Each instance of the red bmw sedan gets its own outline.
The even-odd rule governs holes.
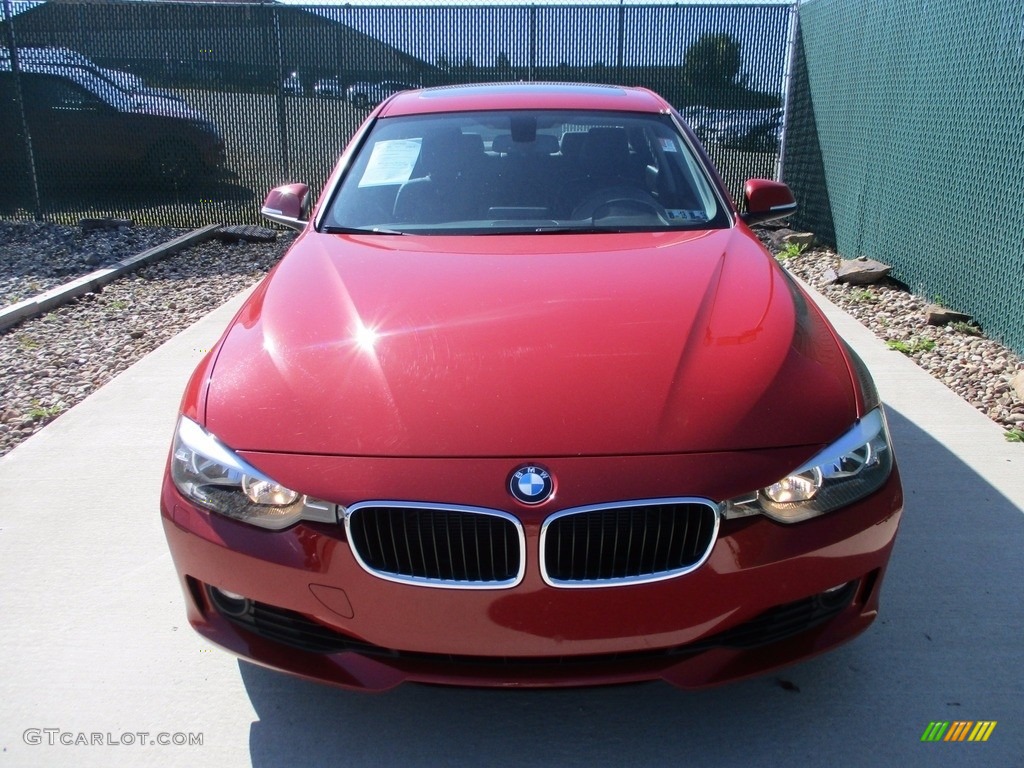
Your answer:
[[[264,666],[353,689],[384,690],[406,681],[479,686],[565,686],[661,679],[680,687],[699,687],[755,675],[835,647],[871,624],[902,511],[902,491],[881,404],[868,371],[801,289],[762,247],[747,225],[791,213],[796,205],[785,184],[749,180],[741,208],[734,205],[691,130],[669,104],[648,90],[589,85],[513,84],[429,89],[392,95],[375,109],[351,141],[315,205],[298,183],[271,191],[262,212],[302,234],[246,303],[195,372],[185,393],[161,495],[162,519],[193,627],[212,642]]]

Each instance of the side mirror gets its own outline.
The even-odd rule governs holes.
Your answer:
[[[273,188],[268,194],[261,209],[261,214],[265,217],[274,222],[301,232],[305,227],[308,220],[310,207],[309,186],[300,182]]]
[[[744,189],[745,212],[740,213],[740,217],[747,225],[786,217],[796,212],[797,204],[791,191],[786,184],[768,179],[751,179],[746,182]]]

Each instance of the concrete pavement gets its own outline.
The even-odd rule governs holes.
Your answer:
[[[945,765],[1024,766],[1024,445],[1006,443],[999,428],[844,313],[825,303],[833,322],[870,365],[886,403],[906,486],[907,509],[883,593],[881,617],[865,635],[835,652],[771,676],[705,692],[685,693],[657,684],[571,691],[486,691],[407,686],[380,696],[354,694],[294,679],[249,665],[207,645],[189,628],[159,521],[158,491],[180,394],[189,373],[241,302],[240,296],[178,336],[0,460],[0,766],[114,765],[574,766]],[[935,720],[992,720],[998,723],[987,743],[921,743],[921,734]]]

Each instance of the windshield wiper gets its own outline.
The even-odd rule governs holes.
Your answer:
[[[322,228],[321,232],[327,234],[375,235],[373,234],[394,235],[404,235],[407,233],[380,227],[364,228],[337,226],[328,226]]]

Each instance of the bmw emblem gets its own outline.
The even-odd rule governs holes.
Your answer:
[[[551,497],[553,490],[553,481],[549,473],[541,467],[529,465],[519,468],[511,477],[509,483],[509,490],[513,497],[524,504],[533,505],[538,504]]]

